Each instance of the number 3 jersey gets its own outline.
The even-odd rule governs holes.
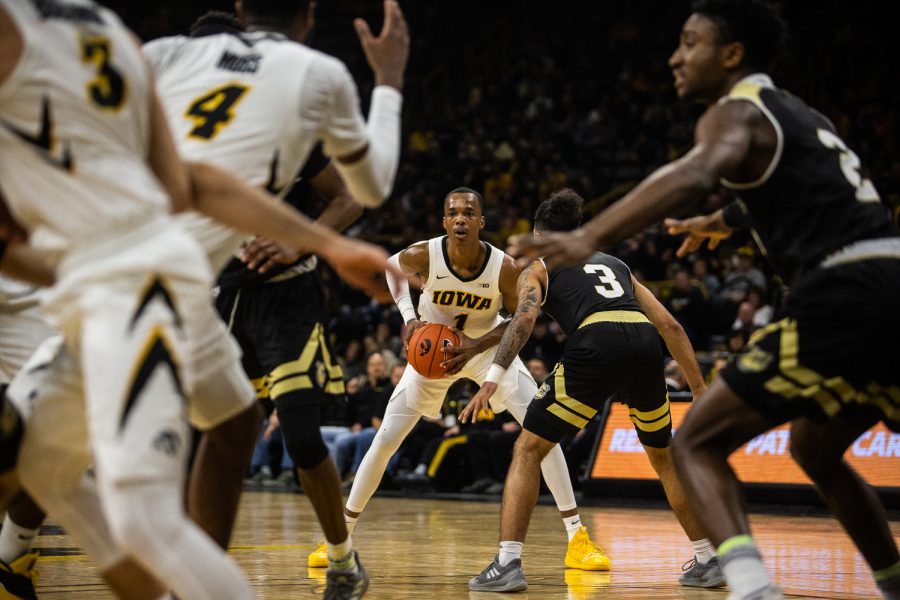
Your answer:
[[[367,139],[355,85],[347,69],[339,60],[292,41],[283,35],[270,32],[245,33],[230,30],[198,37],[171,37],[152,41],[144,46],[144,51],[156,76],[157,88],[180,152],[186,159],[207,162],[227,170],[252,185],[277,193],[285,192],[296,177],[316,143],[323,140],[326,154],[341,156],[357,151],[365,145]],[[199,214],[186,214],[183,222],[210,254],[214,269],[218,271],[227,261],[245,237]]]
[[[555,320],[568,336],[592,313],[604,311],[632,311],[643,312],[635,298],[630,269],[624,262],[612,256],[599,252],[592,255],[584,265],[560,268],[549,273],[548,282],[542,309]]]
[[[484,259],[479,271],[471,277],[465,278],[456,273],[452,267],[447,251],[447,236],[428,240],[429,262],[429,275],[423,289],[418,308],[421,321],[443,324],[461,331],[471,338],[479,338],[502,322],[499,312],[503,305],[499,282],[504,253],[486,242],[482,242],[486,249]]]
[[[115,14],[91,2],[0,0],[0,5],[11,18],[24,44],[18,63],[0,87],[0,181],[11,212],[30,233],[31,245],[68,254],[84,243],[97,243],[126,229],[169,213],[169,199],[147,164],[150,142],[149,92],[151,84],[149,71],[130,34]]]

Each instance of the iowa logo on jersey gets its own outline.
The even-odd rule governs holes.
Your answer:
[[[486,310],[490,308],[492,303],[492,299],[468,292],[455,290],[435,290],[433,293],[432,302],[437,305],[446,306],[453,306],[477,310]]]

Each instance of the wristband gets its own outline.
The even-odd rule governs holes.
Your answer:
[[[507,370],[507,369],[495,363],[492,363],[489,369],[485,378],[484,383],[490,382],[493,383],[498,383],[503,377]]]
[[[408,324],[412,320],[418,319],[418,317],[414,308],[411,304],[400,306],[398,303],[398,308],[403,319],[404,324]]]

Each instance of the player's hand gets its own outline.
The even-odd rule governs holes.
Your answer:
[[[490,399],[496,391],[498,386],[495,382],[485,382],[473,398],[469,402],[463,410],[459,417],[460,423],[474,423],[482,410],[486,411],[490,410]]]
[[[507,253],[514,257],[518,258],[517,263],[520,268],[524,268],[535,259],[543,257],[548,271],[556,267],[583,263],[596,250],[593,242],[583,230],[579,229],[575,231],[562,233],[546,233],[537,238],[526,233],[510,237]]]
[[[409,55],[410,41],[408,27],[403,14],[396,0],[384,0],[384,24],[380,35],[375,38],[365,20],[358,18],[354,20],[354,25],[367,60],[375,75],[375,85],[388,85],[402,91],[403,78]]]
[[[322,249],[318,252],[326,261],[330,263],[340,277],[349,284],[360,289],[368,295],[380,302],[385,303],[391,301],[391,296],[384,273],[388,270],[399,279],[406,276],[388,263],[388,254],[382,247],[341,236],[334,244],[329,244],[327,248]]]
[[[467,362],[472,358],[481,352],[477,341],[467,336],[460,331],[453,329],[461,341],[458,345],[447,346],[442,349],[444,359],[441,363],[441,367],[446,369],[445,375],[454,375],[460,372]]]
[[[416,330],[427,323],[418,319],[412,319],[405,324],[405,332],[403,338],[404,348],[408,350],[408,344],[411,337]]]
[[[681,220],[669,218],[664,220],[664,224],[669,235],[687,234],[682,244],[676,252],[677,257],[682,257],[699,249],[705,240],[709,240],[708,245],[710,250],[715,249],[722,240],[730,236],[732,230],[723,225],[714,215],[706,215]]]
[[[265,238],[257,237],[246,242],[242,248],[239,258],[249,269],[264,273],[279,264],[290,264],[296,262],[301,255],[300,251]]]

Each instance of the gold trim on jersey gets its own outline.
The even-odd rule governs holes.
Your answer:
[[[641,312],[629,310],[614,310],[610,311],[600,311],[592,313],[579,324],[578,329],[594,323],[605,322],[632,323],[650,323],[649,319]]]

